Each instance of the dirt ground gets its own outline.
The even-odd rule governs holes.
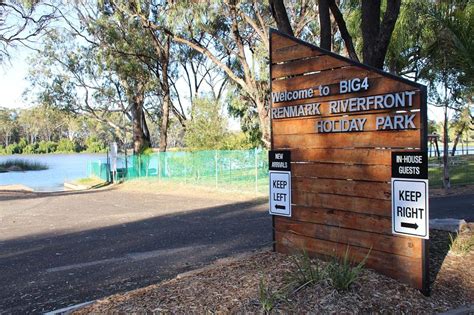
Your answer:
[[[264,288],[274,293],[285,286],[285,275],[296,268],[293,261],[287,256],[266,250],[252,255],[218,263],[199,271],[190,273],[162,283],[103,299],[74,313],[77,314],[102,313],[140,313],[144,312],[187,313],[254,313],[263,312],[260,296],[261,280],[265,284]],[[464,255],[449,252],[449,238],[446,232],[432,231],[432,244],[430,261],[432,273],[432,294],[428,298],[418,291],[387,277],[366,269],[348,291],[341,292],[334,289],[326,279],[315,285],[306,287],[291,295],[286,300],[274,301],[273,313],[372,313],[436,313],[471,305],[474,301],[474,250]],[[474,224],[470,224],[470,229],[464,230],[463,237],[473,237]],[[319,261],[321,267],[327,263]]]

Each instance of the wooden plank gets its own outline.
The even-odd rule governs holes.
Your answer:
[[[271,63],[278,63],[304,58],[318,56],[324,54],[320,51],[312,48],[298,43],[290,39],[281,36],[276,34],[271,34]]]
[[[326,225],[351,229],[388,235],[392,235],[391,224],[391,218],[373,215],[362,214],[353,212],[320,208],[295,205],[292,208],[292,220],[307,222]]]
[[[310,72],[320,71],[324,71],[330,69],[350,66],[350,63],[342,60],[325,55],[314,57],[314,58],[300,60],[296,60],[280,64],[273,65],[272,70],[272,79],[291,76],[298,75]]]
[[[281,232],[287,232],[317,239],[330,241],[370,249],[383,252],[416,258],[421,258],[421,243],[418,239],[405,237],[400,237],[384,235],[373,233],[323,225],[306,222],[295,221],[288,218],[279,217],[275,217],[275,230]]]
[[[403,281],[416,288],[422,289],[422,259],[390,254],[372,250],[367,258],[365,266],[376,270],[381,273],[393,278]],[[327,257],[330,255],[343,257],[347,249],[347,245],[322,240],[318,240],[311,238],[290,233],[284,233],[277,231],[275,234],[277,252],[289,254],[294,254],[300,252],[304,249],[309,255],[316,257]],[[350,258],[357,262],[361,261],[367,256],[368,250],[364,248],[354,247],[349,247]]]
[[[328,179],[346,179],[370,181],[387,182],[391,180],[391,167],[386,165],[353,165],[329,163],[317,163],[311,162],[309,163],[292,163],[292,175],[298,177],[312,177]]]
[[[336,83],[328,85],[330,89],[330,94],[327,96],[319,96],[317,89],[318,89],[319,85],[315,85],[310,81],[308,82],[308,86],[303,86],[297,89],[314,88],[314,97],[309,99],[300,100],[283,102],[273,103],[271,107],[277,107],[308,103],[321,102],[344,99],[355,97],[362,97],[407,91],[417,91],[419,94],[419,90],[401,82],[394,81],[388,82],[386,78],[381,77],[369,78],[370,86],[368,90],[355,93],[347,93],[343,94],[339,93],[339,83]],[[284,89],[280,90],[276,90],[273,86],[275,82],[279,81],[279,80],[272,82],[272,92],[280,92],[285,91]],[[419,104],[416,101],[415,104]]]
[[[334,194],[350,196],[363,196],[367,198],[386,200],[390,200],[391,196],[391,190],[390,183],[361,181],[338,179],[330,179],[306,177],[296,177],[292,176],[292,190],[317,193]]]
[[[272,131],[274,136],[294,134],[308,134],[317,133],[318,129],[318,122],[323,121],[329,121],[333,122],[336,129],[346,128],[350,127],[351,120],[356,124],[358,124],[358,120],[353,120],[354,119],[365,119],[363,127],[363,131],[378,131],[377,127],[381,128],[385,127],[382,125],[377,126],[378,120],[380,116],[391,117],[390,123],[397,126],[397,130],[400,126],[409,128],[404,130],[415,130],[421,128],[421,114],[418,112],[397,113],[392,111],[393,112],[379,112],[371,114],[352,114],[347,116],[315,117],[292,118],[280,119],[272,119]],[[415,128],[412,128],[412,124],[408,123],[404,124],[405,119],[410,120],[413,124]],[[395,124],[394,121],[400,121],[401,125],[399,123]],[[415,115],[413,119],[409,118],[411,115]],[[339,132],[348,132],[346,131],[337,131],[332,134]],[[327,129],[331,127],[323,127]],[[393,118],[397,116],[400,118]],[[325,122],[324,122],[324,124],[330,124]]]
[[[419,130],[404,130],[396,133],[389,131],[373,131],[361,132],[339,133],[311,134],[283,135],[273,136],[273,149],[290,149],[305,148],[310,149],[327,148],[331,149],[342,148],[419,148],[421,144],[420,139],[421,134]]]
[[[318,148],[320,149],[297,148],[291,149],[292,161],[299,162],[310,162],[312,161],[334,163],[345,163],[369,165],[391,165],[391,150],[385,149],[354,149],[350,148],[346,149]]]
[[[293,204],[308,207],[329,209],[346,211],[355,212],[363,214],[376,215],[386,217],[391,219],[392,214],[391,211],[391,200],[386,200],[353,196],[349,196],[301,191],[292,190],[292,200]]]
[[[349,78],[360,78],[369,77],[369,85],[371,85],[370,79],[377,78],[381,78],[380,74],[355,66],[347,66],[349,67],[339,68],[318,73],[299,76],[278,80],[272,80],[272,92],[285,91],[289,91],[310,88],[312,87],[315,91],[321,85],[337,84],[338,91],[339,89],[339,82],[342,80],[346,80]]]

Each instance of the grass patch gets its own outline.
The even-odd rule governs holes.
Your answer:
[[[454,157],[449,157],[449,170],[451,185],[457,185],[474,183],[474,156],[458,156]],[[429,176],[429,183],[430,187],[442,187],[443,170],[443,166],[441,164],[438,166],[432,166],[428,168]],[[438,161],[431,158],[430,163]]]
[[[355,265],[353,261],[350,259],[349,252],[349,246],[347,248],[343,258],[339,259],[335,258],[329,265],[327,271],[332,284],[334,288],[340,291],[347,291],[354,282],[358,279],[360,274],[364,267],[366,261],[369,255],[371,250],[370,249],[365,257],[359,264]]]
[[[462,234],[459,234],[458,237],[453,237],[453,235],[449,234],[450,239],[450,243],[449,247],[452,252],[456,254],[462,255],[466,255],[471,252],[474,248],[474,235],[466,236]]]
[[[71,182],[70,183],[77,186],[85,186],[89,188],[99,188],[104,186],[107,185],[107,182],[99,178],[91,177],[87,177],[89,178],[82,178],[75,180]]]
[[[31,171],[44,170],[48,169],[48,168],[47,164],[36,161],[31,161],[20,159],[11,159],[13,160],[8,160],[1,162],[0,163],[0,171],[4,172],[13,171]]]

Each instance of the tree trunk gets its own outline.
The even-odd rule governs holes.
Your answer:
[[[320,27],[320,47],[329,51],[331,50],[331,23],[329,11],[329,7],[328,0],[318,0],[319,15]]]
[[[463,133],[465,129],[465,128],[464,124],[457,133],[456,136],[455,141],[454,141],[452,150],[451,155],[452,156],[454,157],[455,155],[457,145],[462,136]]]
[[[352,60],[359,61],[353,42],[352,38],[348,30],[343,16],[337,5],[334,0],[328,0],[331,11],[332,14],[340,32],[341,36],[344,41],[347,52],[349,56]]]
[[[270,0],[270,6],[272,14],[277,24],[277,28],[282,32],[289,35],[294,36],[294,34],[291,26],[283,0]]]
[[[132,101],[132,113],[133,121],[132,119],[133,141],[133,149],[135,154],[141,154],[144,150],[150,146],[150,139],[147,127],[143,109],[143,102],[144,104],[143,93],[137,92]]]
[[[270,122],[268,112],[266,108],[265,107],[265,101],[257,97],[256,99],[256,103],[259,117],[260,126],[260,130],[262,134],[262,138],[261,139],[264,144],[266,148],[270,148],[271,144],[270,127]]]
[[[373,66],[377,68],[382,69],[391,36],[400,11],[401,0],[391,0],[387,1],[387,7],[382,22],[380,22],[380,14],[381,0],[362,0],[362,11],[361,26],[363,41],[363,59],[364,63]]]
[[[169,114],[171,105],[170,90],[168,76],[169,58],[170,40],[169,36],[166,41],[165,49],[162,53],[161,63],[162,65],[162,82],[161,84],[163,95],[162,117],[160,129],[160,141],[159,148],[160,152],[165,152],[167,149],[167,135],[169,123]]]

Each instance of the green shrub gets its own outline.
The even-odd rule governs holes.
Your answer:
[[[93,136],[88,138],[87,138],[85,142],[86,148],[86,152],[93,153],[97,153],[104,152],[106,151],[106,147],[105,143],[101,140],[97,139],[97,137]]]
[[[56,150],[56,152],[67,153],[72,153],[77,151],[77,145],[72,141],[68,139],[63,139],[59,140]]]
[[[22,154],[33,154],[37,153],[38,149],[38,144],[36,143],[32,143],[34,144],[29,144],[24,147],[23,150]]]
[[[352,283],[354,283],[358,279],[360,274],[371,251],[370,249],[365,257],[359,264],[355,265],[354,261],[351,260],[349,256],[349,247],[347,247],[344,257],[341,259],[335,258],[328,266],[327,272],[330,280],[335,289],[342,291],[349,289]]]
[[[52,141],[40,141],[38,144],[37,154],[38,153],[43,153],[41,154],[51,153],[55,152],[58,144]]]
[[[301,254],[291,256],[294,267],[291,272],[286,274],[286,280],[290,286],[296,286],[298,290],[308,285],[314,284],[324,279],[325,275],[325,270],[320,267],[319,262],[313,263],[306,251]]]
[[[16,154],[20,154],[22,153],[22,149],[21,148],[17,143],[14,143],[9,145],[5,148],[5,152],[7,155]]]

